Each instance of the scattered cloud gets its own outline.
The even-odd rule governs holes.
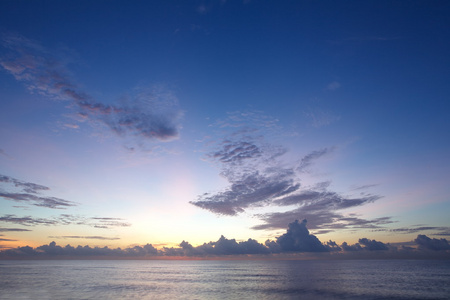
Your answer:
[[[265,222],[263,224],[252,226],[252,229],[259,230],[268,230],[284,228],[285,224],[290,220],[301,217],[311,220],[309,228],[315,231],[316,234],[320,234],[332,232],[336,230],[342,230],[347,229],[352,230],[356,229],[379,228],[383,225],[393,223],[390,217],[383,217],[370,220],[356,217],[345,216],[338,212],[325,209],[313,211],[305,211],[301,207],[285,212],[277,212],[258,215],[259,218]]]
[[[24,192],[31,193],[35,194],[40,192],[49,190],[49,188],[48,187],[33,183],[27,182],[22,181],[8,176],[2,175],[0,173],[0,182],[3,183],[10,183],[12,184],[16,187],[22,188]]]
[[[23,181],[4,175],[0,175],[0,183],[12,185],[16,188],[20,188],[20,192],[5,192],[0,190],[0,197],[4,199],[24,203],[29,203],[34,206],[43,207],[54,209],[64,209],[68,207],[75,206],[77,205],[77,203],[70,201],[54,197],[46,196],[40,196],[36,195],[43,191],[47,191],[51,189],[48,187],[33,183]]]
[[[54,197],[40,197],[35,195],[23,193],[5,193],[0,192],[0,197],[9,200],[20,202],[25,201],[23,202],[28,202],[35,206],[50,208],[55,209],[64,209],[64,208],[78,205],[73,202],[61,199]]]
[[[0,217],[0,222],[10,223],[15,224],[19,224],[25,226],[37,226],[41,225],[48,226],[75,225],[84,225],[96,228],[108,229],[112,227],[127,227],[132,225],[121,218],[110,218],[88,217],[66,214],[62,214],[58,216],[49,218],[41,218],[29,216],[19,217],[9,214]]]
[[[337,229],[376,228],[392,222],[389,217],[372,220],[367,220],[349,215],[345,216],[338,211],[359,206],[379,200],[382,196],[366,193],[352,197],[339,194],[330,190],[331,181],[319,182],[310,187],[302,187],[301,182],[302,178],[308,176],[310,168],[318,161],[337,150],[335,146],[314,150],[297,160],[286,160],[288,149],[269,143],[267,139],[279,135],[283,130],[278,124],[276,119],[264,116],[259,112],[235,112],[228,115],[227,119],[216,122],[213,126],[220,129],[214,136],[224,136],[220,141],[207,144],[209,150],[206,154],[207,160],[217,163],[220,169],[220,174],[229,182],[229,186],[221,191],[204,193],[189,203],[219,215],[234,216],[248,211],[253,208],[295,206],[291,210],[280,212],[256,214],[264,223],[251,228],[263,230],[284,228],[292,220],[305,218],[313,220],[311,226],[318,234],[331,232]],[[272,134],[262,134],[259,128],[267,128]]]
[[[236,215],[242,212],[249,207],[266,205],[275,199],[298,190],[299,184],[295,183],[291,177],[291,170],[266,170],[265,174],[257,171],[249,174],[245,174],[236,179],[229,178],[231,185],[227,190],[213,194],[205,194],[201,196],[196,201],[190,202],[197,206],[211,211],[217,214],[228,215]]]
[[[117,237],[113,237],[95,236],[50,236],[47,238],[62,239],[88,239],[105,240],[118,240],[121,239]]]
[[[92,217],[94,218],[90,218],[91,222],[89,222],[90,226],[92,226],[96,228],[102,228],[107,229],[111,227],[128,227],[132,225],[121,218],[101,217]]]
[[[20,228],[0,228],[0,232],[21,232],[30,231],[32,230]]]
[[[29,216],[19,217],[15,217],[17,216],[9,214],[0,217],[0,222],[10,223],[23,225],[26,226],[49,225],[56,225],[58,224],[57,220],[48,219],[42,218],[36,218]]]
[[[183,114],[179,107],[176,97],[159,87],[138,91],[134,99],[113,105],[101,103],[82,91],[71,77],[66,63],[55,54],[38,43],[16,34],[9,33],[2,36],[2,46],[10,51],[0,59],[0,65],[19,81],[24,83],[31,92],[35,92],[50,98],[61,100],[69,100],[80,110],[79,115],[94,121],[99,121],[108,126],[111,130],[119,135],[127,134],[150,140],[168,141],[178,137],[180,127],[179,123]],[[77,124],[70,124],[71,128]]]
[[[445,236],[450,236],[450,227],[440,226],[428,226],[414,225],[410,227],[394,228],[385,228],[375,229],[372,231],[382,231],[395,233],[406,234],[418,233],[426,231],[433,231],[432,235]]]
[[[223,148],[213,153],[209,154],[209,158],[210,157],[224,163],[239,164],[242,160],[256,158],[261,157],[262,153],[261,152],[262,150],[256,145],[250,142],[246,141],[239,141],[235,142],[229,141],[224,141]]]

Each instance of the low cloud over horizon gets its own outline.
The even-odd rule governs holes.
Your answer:
[[[350,245],[345,242],[339,245],[332,241],[322,242],[314,235],[308,232],[306,219],[301,222],[296,220],[289,224],[286,232],[274,240],[268,240],[263,244],[250,238],[246,241],[238,241],[221,236],[217,241],[205,243],[195,247],[186,241],[182,241],[177,247],[165,247],[158,249],[151,244],[147,244],[143,246],[134,246],[123,249],[119,248],[80,246],[74,247],[69,244],[63,247],[58,245],[53,241],[47,245],[39,246],[35,248],[28,246],[0,250],[0,259],[15,258],[30,258],[99,257],[121,258],[182,257],[191,258],[200,257],[211,258],[224,256],[228,257],[235,256],[243,256],[249,258],[255,255],[274,258],[278,257],[287,258],[303,258],[295,254],[321,254],[328,253],[330,258],[356,258],[360,257],[369,258],[450,258],[450,243],[445,239],[430,238],[424,235],[418,235],[414,242],[415,247],[405,246],[399,247],[379,241],[361,237],[357,243]],[[48,238],[69,239],[87,239],[114,240],[119,238],[110,238],[98,236],[52,236]],[[312,256],[305,256],[306,259]]]

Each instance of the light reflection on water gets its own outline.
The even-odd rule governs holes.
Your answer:
[[[0,261],[0,299],[450,299],[450,261],[376,260],[313,261],[160,261],[156,260],[116,261],[68,261]]]

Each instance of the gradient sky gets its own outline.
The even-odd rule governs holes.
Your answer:
[[[363,237],[391,243],[412,241],[420,233],[436,239],[450,237],[450,137],[450,54],[450,2],[444,1],[54,1],[0,1],[0,246],[6,248],[29,245],[34,247],[54,241],[59,244],[125,247],[150,243],[157,247],[178,245],[183,239],[195,246],[223,236],[241,241],[251,238],[261,242],[282,235],[291,221],[307,219],[308,229],[321,240],[354,243]]]

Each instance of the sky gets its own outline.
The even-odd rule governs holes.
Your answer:
[[[380,250],[449,251],[450,221],[449,216],[450,130],[450,55],[450,3],[446,1],[134,1],[22,1],[0,0],[0,251],[53,254],[56,250],[75,253],[71,247],[82,245],[89,249],[106,249],[115,255],[143,254],[188,256],[298,252],[349,252]]]

